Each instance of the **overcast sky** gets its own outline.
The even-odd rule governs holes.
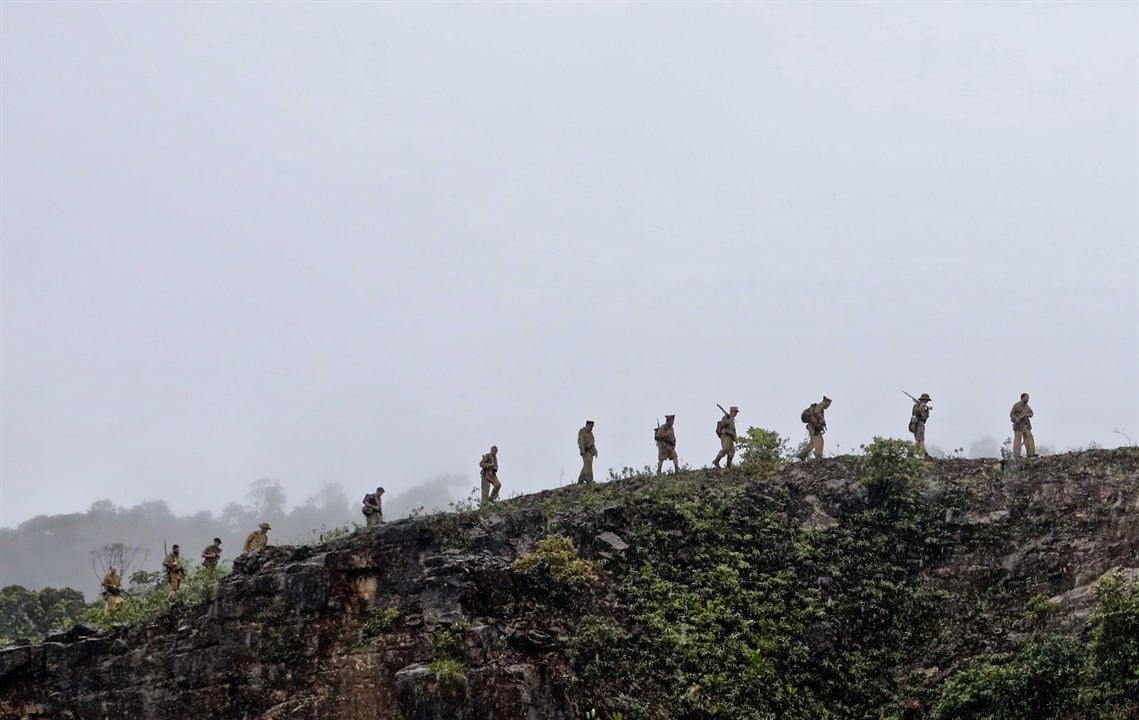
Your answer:
[[[717,451],[715,403],[741,405],[740,421],[801,438],[800,410],[825,393],[833,398],[827,449],[849,450],[877,435],[904,436],[911,406],[902,390],[934,396],[927,440],[946,450],[1010,433],[1007,413],[1021,391],[1031,392],[1037,443],[1059,448],[1139,438],[1136,3],[749,4],[17,3],[0,3],[0,312],[0,526],[38,514],[81,510],[104,496],[122,504],[162,497],[178,512],[220,508],[258,478],[279,478],[297,502],[326,481],[342,482],[354,496],[381,482],[392,493],[445,472],[476,474],[480,455],[497,442],[505,494],[573,481],[580,465],[574,437],[585,418],[597,420],[598,469],[655,462],[654,421],[676,412],[681,461],[704,466]]]

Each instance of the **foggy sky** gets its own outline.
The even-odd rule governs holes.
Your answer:
[[[717,451],[715,403],[741,405],[740,422],[802,438],[799,410],[825,393],[833,398],[827,451],[849,450],[877,435],[904,436],[911,405],[901,391],[934,396],[927,440],[946,450],[1009,434],[1008,411],[1021,391],[1031,392],[1037,443],[1057,447],[1121,443],[1118,427],[1139,441],[1137,354],[1137,37],[1135,4],[504,4],[4,3],[0,16],[0,525],[13,525],[34,514],[82,510],[104,496],[122,504],[163,497],[178,511],[221,508],[257,478],[279,478],[297,502],[324,482],[342,482],[353,497],[381,482],[391,494],[446,472],[476,473],[480,455],[497,442],[505,493],[550,487],[577,478],[576,431],[586,418],[597,420],[598,469],[654,463],[653,423],[675,412],[681,461],[705,466]]]

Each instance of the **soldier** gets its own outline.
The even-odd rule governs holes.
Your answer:
[[[492,446],[489,452],[483,455],[479,463],[481,479],[481,496],[483,505],[498,500],[501,484],[497,477],[498,466],[497,455],[498,450],[497,446]],[[487,492],[492,485],[494,491]]]
[[[928,459],[930,456],[925,446],[925,426],[929,416],[931,409],[928,404],[932,400],[927,393],[923,393],[914,403],[910,420],[909,429],[914,435],[917,452],[924,457]]]
[[[186,578],[186,570],[182,562],[179,545],[174,544],[162,563],[168,581],[169,589],[169,598],[173,599],[178,591],[181,583]]]
[[[101,595],[104,600],[105,605],[104,609],[105,615],[109,615],[113,609],[124,602],[121,577],[116,566],[111,566],[102,581],[101,586],[102,590]]]
[[[676,451],[676,438],[674,426],[675,415],[665,415],[666,421],[664,425],[657,427],[654,436],[658,451],[658,464],[657,475],[662,474],[663,462],[670,459],[674,465],[674,472],[679,472],[678,459]]]
[[[203,550],[201,554],[203,567],[211,571],[215,571],[219,562],[221,554],[221,546],[222,542],[220,538],[215,537],[212,543]]]
[[[1010,412],[1010,418],[1012,422],[1014,434],[1013,445],[1013,458],[1020,458],[1022,444],[1027,448],[1027,458],[1036,458],[1036,454],[1030,419],[1033,415],[1033,410],[1028,406],[1029,393],[1021,393],[1019,401],[1012,408]]]
[[[813,403],[801,413],[801,421],[805,423],[809,436],[809,442],[798,455],[799,459],[805,461],[813,450],[816,458],[822,460],[824,448],[823,434],[826,430],[825,411],[832,403],[830,398],[823,396],[822,401],[818,403]]]
[[[579,473],[578,484],[593,484],[593,478],[592,463],[598,454],[595,443],[595,438],[593,433],[594,421],[588,420],[583,428],[579,429],[577,440],[580,454],[584,465]]]
[[[267,531],[271,529],[269,523],[263,522],[259,524],[259,529],[252,532],[246,537],[243,547],[243,554],[248,554],[266,547],[267,545]]]
[[[730,468],[734,458],[737,435],[735,423],[735,418],[738,413],[738,407],[733,405],[717,424],[716,432],[721,441],[721,449],[713,461],[713,465],[718,468],[721,458],[727,457],[726,466]]]
[[[385,491],[383,487],[377,487],[374,493],[367,493],[364,497],[362,503],[362,511],[365,517],[366,523],[366,527],[374,527],[383,524],[384,520],[382,512],[382,497]]]

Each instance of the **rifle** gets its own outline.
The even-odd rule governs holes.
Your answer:
[[[729,412],[722,407],[723,406],[716,402],[716,406],[721,410],[724,415],[729,415]]]
[[[913,400],[915,404],[920,402],[919,400],[912,395],[905,391],[903,391],[903,395],[904,394],[912,400]]]

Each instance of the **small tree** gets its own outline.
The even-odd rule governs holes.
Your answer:
[[[118,568],[119,574],[124,578],[130,578],[132,574],[144,566],[148,557],[148,552],[139,546],[127,546],[122,543],[113,543],[90,550],[92,570],[100,583],[111,566]]]

